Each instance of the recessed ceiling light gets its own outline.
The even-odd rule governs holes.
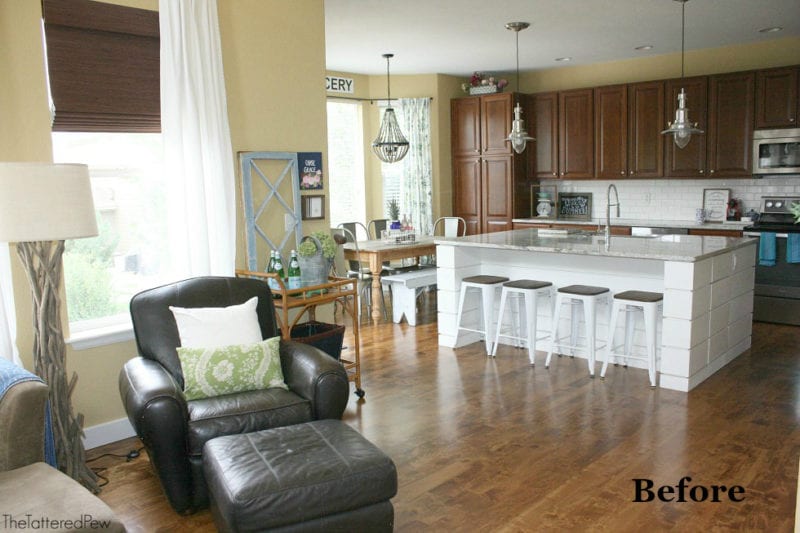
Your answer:
[[[769,28],[764,28],[757,30],[761,33],[771,33],[778,32],[783,30],[783,27],[767,27]]]
[[[644,45],[635,47],[635,50],[642,51],[650,50],[654,48],[654,47],[655,46],[647,44],[649,45]]]
[[[572,60],[572,57],[561,57],[553,59],[558,62],[567,62]]]

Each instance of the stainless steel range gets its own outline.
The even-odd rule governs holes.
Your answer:
[[[762,198],[761,214],[755,224],[744,228],[744,236],[761,237],[764,232],[776,233],[775,248],[775,266],[764,266],[757,261],[755,275],[754,304],[753,317],[755,321],[800,325],[800,263],[788,263],[786,253],[788,234],[800,233],[800,224],[794,224],[794,218],[789,207],[796,202],[800,203],[800,197],[790,197],[770,196]]]

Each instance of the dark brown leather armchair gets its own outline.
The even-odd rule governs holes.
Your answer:
[[[192,512],[208,505],[208,496],[202,468],[202,450],[205,442],[219,436],[251,432],[320,419],[340,419],[347,403],[350,388],[346,373],[338,361],[310,345],[281,340],[280,351],[284,379],[290,390],[276,389],[258,390],[188,401],[183,396],[184,382],[176,349],[180,344],[179,332],[169,306],[190,307],[224,307],[240,304],[255,296],[259,298],[256,310],[264,339],[279,335],[271,293],[265,281],[245,278],[199,277],[140,292],[131,299],[130,309],[139,356],[125,363],[119,377],[120,394],[128,417],[145,447],[172,507],[179,512]]]

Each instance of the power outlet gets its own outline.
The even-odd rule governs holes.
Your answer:
[[[285,231],[289,231],[293,230],[295,225],[294,222],[294,218],[291,214],[287,213],[286,212],[284,216],[285,222]]]

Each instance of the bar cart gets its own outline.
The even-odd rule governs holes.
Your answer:
[[[350,380],[355,383],[355,394],[360,398],[365,397],[365,391],[361,388],[359,322],[355,305],[357,296],[357,279],[343,278],[329,276],[328,281],[324,283],[304,286],[294,289],[289,289],[277,274],[244,270],[236,270],[236,277],[262,278],[265,282],[271,278],[277,281],[278,289],[272,288],[278,323],[283,340],[292,340],[291,331],[307,313],[309,321],[315,320],[316,306],[339,301],[345,313],[349,314],[352,320],[354,350],[352,360],[340,358]],[[294,319],[289,318],[291,309],[299,310]]]

